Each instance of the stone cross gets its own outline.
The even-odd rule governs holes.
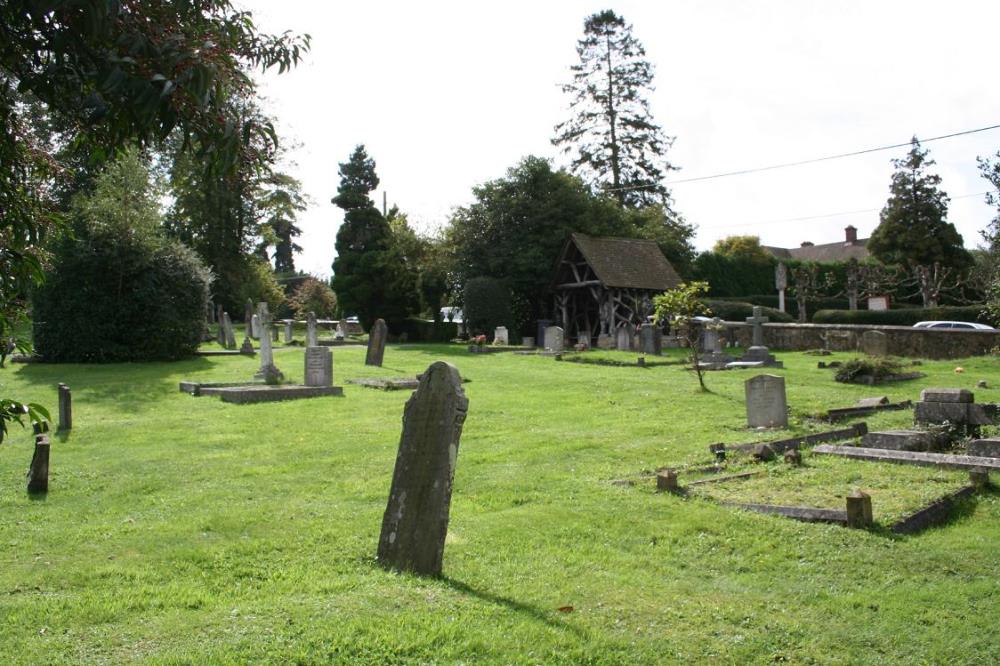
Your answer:
[[[753,306],[753,316],[745,319],[746,322],[752,326],[752,346],[764,346],[763,333],[763,325],[769,321],[769,318],[762,316],[762,310],[761,306]]]
[[[35,447],[32,459],[27,475],[27,491],[30,493],[47,493],[48,487],[50,443],[48,435],[38,433],[35,437]]]
[[[786,428],[788,424],[787,406],[784,377],[772,375],[758,375],[745,381],[745,395],[748,427],[779,427]]]
[[[365,364],[381,367],[383,360],[386,341],[388,333],[387,326],[384,320],[380,318],[375,321],[370,330]]]
[[[544,329],[543,344],[544,349],[555,352],[559,352],[563,351],[564,345],[564,331],[561,327],[555,326],[550,326]]]
[[[317,327],[317,319],[314,312],[308,312],[306,319],[307,328],[306,345],[308,347],[318,346]]]
[[[72,429],[72,401],[70,388],[64,383],[58,384],[58,396],[59,422],[58,431],[68,431]]]
[[[333,364],[332,353],[330,349],[326,347],[307,347],[305,351],[305,377],[304,382],[306,386],[332,386],[333,382]]]
[[[280,382],[283,378],[283,373],[274,365],[271,336],[267,334],[267,330],[270,325],[270,316],[267,305],[264,301],[258,304],[258,312],[254,317],[258,319],[262,330],[264,334],[260,336],[260,359],[261,363],[259,372],[255,376],[256,378],[263,379],[268,383],[275,383]]]
[[[225,340],[225,347],[228,349],[235,349],[236,347],[235,335],[232,323],[228,312],[223,312],[221,321],[222,321],[221,326],[224,332]]]
[[[448,528],[450,501],[460,439],[469,404],[462,387],[461,377],[455,367],[443,361],[436,361],[420,377],[419,386],[409,399],[404,410],[402,431],[389,498],[383,519],[376,558],[383,567],[436,577],[441,574],[444,547]]]

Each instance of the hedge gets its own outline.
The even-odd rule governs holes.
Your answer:
[[[707,300],[706,303],[711,310],[712,315],[727,321],[742,321],[746,318],[752,316],[754,304],[747,302],[719,300]],[[794,322],[793,316],[768,307],[762,307],[762,314],[769,318],[769,322]]]
[[[931,320],[964,321],[968,322],[991,323],[984,315],[984,305],[974,306],[947,306],[928,309],[918,308],[896,309],[884,311],[862,310],[821,310],[815,313],[812,322],[818,324],[896,325],[903,326],[911,326],[917,322]]]
[[[408,342],[448,342],[458,336],[458,324],[451,322],[436,322],[413,318],[409,318],[390,324],[390,329],[398,336],[405,334]]]

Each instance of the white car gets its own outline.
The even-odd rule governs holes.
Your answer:
[[[996,330],[993,326],[973,322],[955,321],[922,321],[913,325],[914,328],[944,329],[955,330]]]

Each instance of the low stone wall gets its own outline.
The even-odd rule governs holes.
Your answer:
[[[873,330],[880,331],[886,334],[889,353],[893,355],[933,359],[947,359],[983,355],[1000,346],[1000,331],[922,329],[902,326],[892,326],[824,324],[770,323],[763,326],[764,344],[773,350],[802,351],[812,349],[828,349],[832,351],[859,351],[862,333]],[[752,331],[750,326],[741,322],[726,322],[726,336],[743,348],[751,344]]]

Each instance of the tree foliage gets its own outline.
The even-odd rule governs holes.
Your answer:
[[[749,235],[735,235],[720,239],[713,245],[713,252],[728,258],[743,259],[761,264],[773,264],[774,260],[772,255],[761,245],[759,236]]]
[[[554,144],[573,156],[570,169],[589,183],[611,192],[622,206],[638,207],[654,203],[662,204],[671,217],[676,217],[670,210],[670,196],[662,181],[665,173],[675,168],[664,157],[673,140],[665,136],[660,126],[654,122],[647,97],[652,90],[653,68],[646,58],[644,49],[632,33],[632,27],[612,11],[606,10],[589,16],[584,23],[584,35],[577,45],[579,62],[572,66],[573,81],[562,88],[571,98],[569,119],[556,126]]]
[[[701,391],[707,391],[699,358],[700,327],[694,324],[693,317],[701,315],[710,315],[711,311],[701,297],[708,293],[709,287],[708,283],[695,281],[681,284],[674,288],[654,297],[655,319],[657,323],[669,322],[672,328],[679,331],[687,340],[692,368],[696,373]]]
[[[510,293],[502,281],[491,277],[477,277],[470,280],[465,284],[463,298],[464,305],[463,312],[464,321],[470,335],[476,335],[483,334],[491,337],[497,326],[510,326],[511,322],[510,299]]]
[[[311,276],[303,280],[289,299],[289,304],[296,318],[304,319],[310,311],[322,318],[335,316],[337,308],[337,298],[332,289],[325,283]]]

